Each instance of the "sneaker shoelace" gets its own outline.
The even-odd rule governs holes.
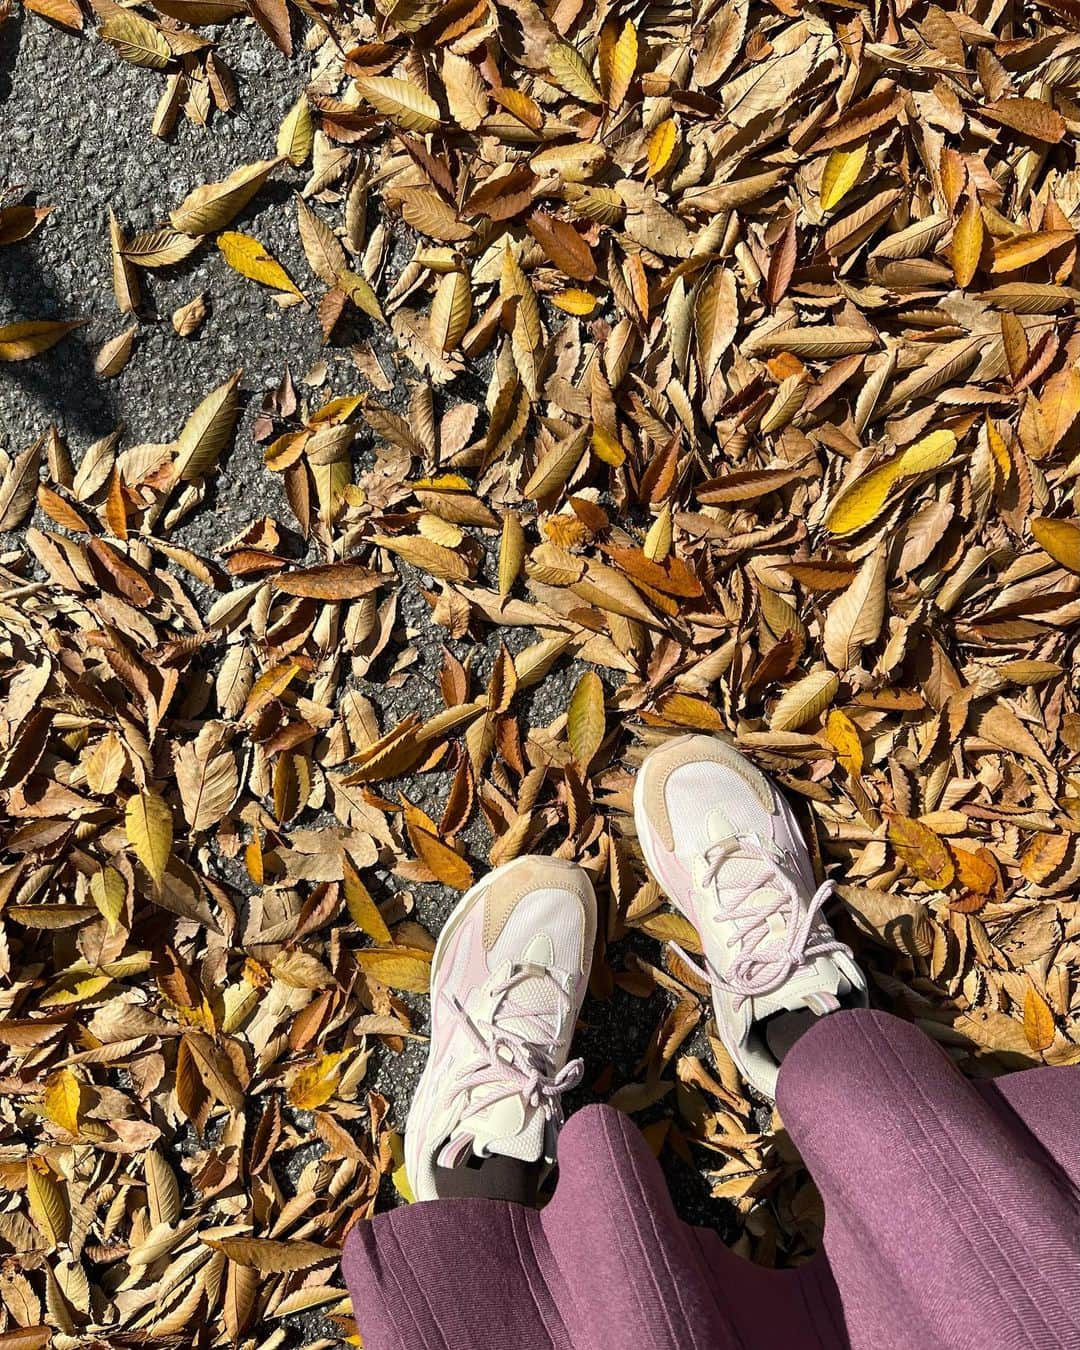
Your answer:
[[[737,837],[710,846],[703,855],[707,865],[701,882],[712,887],[718,904],[720,918],[734,927],[727,945],[739,944],[740,949],[728,972],[723,974],[705,957],[705,974],[712,985],[736,997],[738,1009],[747,999],[769,995],[782,986],[798,968],[819,956],[840,952],[850,955],[850,947],[832,937],[811,941],[821,910],[835,888],[828,879],[805,901],[797,880],[772,853],[753,838]],[[760,870],[751,881],[722,885],[721,872],[725,864],[735,859],[759,862]],[[775,915],[785,919],[784,937],[768,942],[769,922]],[[774,892],[771,898],[762,898],[761,891]],[[686,962],[691,960],[679,948],[679,954]]]
[[[545,967],[524,963],[513,966],[507,976],[492,987],[493,1008],[489,1029],[479,1026],[456,995],[449,998],[476,1050],[477,1065],[463,1074],[458,1087],[467,1094],[489,1086],[492,1090],[469,1104],[455,1134],[459,1134],[470,1118],[509,1096],[519,1096],[527,1107],[542,1110],[549,1126],[558,1129],[563,1121],[561,1095],[581,1082],[584,1070],[583,1059],[570,1060],[557,1072],[553,1063],[563,1024],[571,1009],[571,996]],[[526,1008],[512,998],[513,991],[527,979],[543,978],[550,982],[557,994],[555,1011]]]

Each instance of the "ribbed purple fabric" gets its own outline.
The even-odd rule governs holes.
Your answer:
[[[356,1226],[345,1247],[343,1267],[366,1350],[844,1350],[1080,1350],[1080,1069],[1031,1070],[979,1089],[962,1078],[930,1041],[910,1025],[878,1012],[858,1011],[826,1017],[794,1047],[780,1074],[779,1108],[823,1195],[827,1216],[824,1253],[794,1272],[754,1267],[729,1253],[714,1234],[684,1225],[674,1213],[660,1170],[631,1121],[607,1107],[589,1107],[570,1118],[560,1138],[560,1177],[553,1201],[540,1213],[497,1200],[461,1199],[413,1205]]]

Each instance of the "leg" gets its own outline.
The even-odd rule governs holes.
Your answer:
[[[842,1297],[848,1330],[854,1350],[984,1350],[1070,1350],[1080,1346],[1080,1204],[1041,1142],[1022,1128],[1016,1116],[1004,1116],[955,1070],[939,1050],[913,1027],[882,1013],[863,1011],[825,1017],[792,1049],[781,1070],[778,1099],[784,1119],[818,1183],[826,1204],[825,1248]]]
[[[984,1096],[1004,1119],[1012,1119],[1015,1128],[1030,1135],[1044,1151],[1048,1162],[1073,1187],[1080,1189],[1080,1132],[1077,1127],[1080,1116],[1080,1067],[1056,1068],[1041,1067],[1014,1073],[990,1082],[977,1084]]]
[[[511,1200],[532,1198],[536,1182],[553,1160],[561,1116],[558,1097],[580,1075],[580,1061],[568,1062],[571,1037],[585,988],[595,929],[595,896],[585,872],[558,860],[522,857],[489,874],[462,898],[440,935],[432,963],[431,1034],[428,1060],[410,1110],[405,1145],[408,1176],[421,1203],[360,1225],[350,1236],[342,1262],[367,1350],[498,1350],[514,1345],[543,1350],[575,1350],[560,1311],[569,1301],[546,1247],[538,1213]]]
[[[571,1300],[566,1314],[575,1347],[589,1345],[655,1350],[744,1350],[751,1346],[783,1347],[787,1350],[840,1350],[846,1340],[829,1307],[830,1279],[819,1263],[798,1271],[776,1272],[753,1266],[730,1253],[712,1233],[695,1230],[677,1219],[661,1170],[631,1120],[608,1107],[589,1107],[573,1116],[564,1129],[560,1147],[560,1178],[554,1199],[540,1216],[548,1244]]]
[[[343,1269],[366,1350],[612,1350],[746,1350],[752,1346],[782,1347],[786,1350],[843,1350],[846,1344],[827,1267],[819,1260],[797,1271],[779,1272],[757,1268],[729,1253],[712,1233],[692,1229],[677,1219],[659,1167],[630,1119],[607,1107],[589,1107],[571,1118],[560,1140],[560,1175],[554,1199],[541,1213],[500,1200],[455,1199],[413,1205],[357,1226],[346,1243]]]
[[[383,1214],[354,1228],[345,1245],[342,1267],[366,1350],[505,1350],[512,1346],[533,1350],[598,1350],[599,1346],[572,1340],[560,1310],[570,1302],[559,1273],[544,1248],[538,1213],[508,1202],[482,1199],[450,1199],[417,1204]]]

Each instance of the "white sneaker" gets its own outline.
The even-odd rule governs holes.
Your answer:
[[[679,911],[696,927],[701,939],[719,1037],[748,1082],[767,1098],[774,1099],[780,1060],[797,1038],[819,1017],[844,1007],[867,1006],[866,982],[848,947],[836,940],[820,910],[832,891],[832,882],[816,887],[808,852],[791,808],[763,774],[726,741],[706,736],[685,736],[659,746],[646,756],[635,782],[634,809],[640,843],[649,869]]]
[[[439,1198],[436,1168],[455,1167],[496,1154],[529,1162],[554,1163],[556,1139],[562,1122],[561,1094],[581,1080],[582,1060],[567,1062],[574,1028],[586,988],[596,929],[596,900],[588,874],[572,863],[541,857],[522,857],[495,870],[466,893],[449,918],[435,947],[431,985],[431,1034],[428,1058],[409,1113],[405,1142],[406,1171],[417,1201]]]

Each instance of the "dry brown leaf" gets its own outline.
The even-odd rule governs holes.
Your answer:
[[[955,873],[955,863],[946,844],[934,831],[921,822],[898,813],[887,813],[888,837],[897,854],[916,877],[933,890],[944,890],[952,883]]]

